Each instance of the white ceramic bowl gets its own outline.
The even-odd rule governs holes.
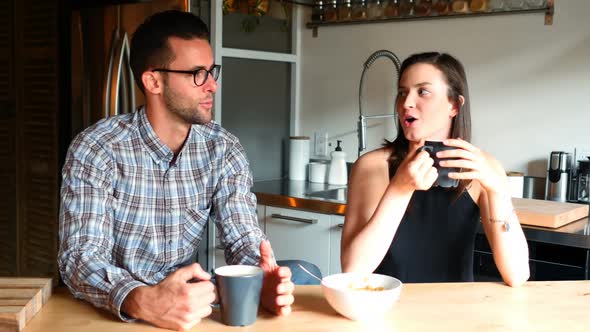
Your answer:
[[[377,274],[340,273],[328,276],[323,278],[321,284],[323,293],[329,304],[339,313],[352,320],[361,320],[374,319],[379,317],[390,311],[400,295],[402,284],[398,279],[388,276]],[[383,290],[365,290],[363,289],[381,287]]]

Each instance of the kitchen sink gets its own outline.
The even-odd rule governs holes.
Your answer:
[[[313,198],[317,198],[329,200],[333,200],[343,202],[345,202],[347,197],[347,188],[335,188],[337,189],[332,189],[328,190],[312,192],[305,194],[309,197]]]

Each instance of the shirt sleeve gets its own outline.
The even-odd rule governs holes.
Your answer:
[[[123,320],[128,321],[132,320],[120,311],[122,302],[133,289],[145,284],[134,279],[129,272],[116,266],[113,253],[113,192],[111,183],[113,174],[111,159],[100,143],[80,136],[72,142],[62,172],[61,203],[59,225],[59,238],[60,244],[58,258],[59,269],[64,282],[76,298],[87,300],[97,307],[109,310]]]
[[[266,238],[259,226],[256,211],[256,196],[250,191],[253,184],[252,176],[244,150],[240,143],[236,141],[226,152],[220,177],[213,199],[213,211],[212,216],[216,223],[219,238],[225,246],[225,259],[228,264],[236,264],[259,265],[260,255],[259,249],[261,241]]]

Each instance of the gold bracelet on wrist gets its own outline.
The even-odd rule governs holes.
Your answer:
[[[508,216],[504,219],[499,219],[489,218],[489,222],[492,223],[502,223],[504,226],[504,231],[507,232],[510,230],[510,226],[509,221],[512,216],[515,212],[515,209],[513,208]]]

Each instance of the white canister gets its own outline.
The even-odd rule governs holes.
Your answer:
[[[328,166],[326,163],[316,162],[312,162],[310,163],[309,164],[309,180],[310,182],[321,183],[325,183],[326,181],[327,172]]]
[[[507,176],[509,189],[511,197],[518,198],[523,198],[524,178],[524,173],[520,172],[506,172]]]
[[[305,136],[293,136],[289,138],[289,180],[301,180],[305,181],[307,177],[306,171],[308,166],[310,155],[310,141],[309,137]]]

